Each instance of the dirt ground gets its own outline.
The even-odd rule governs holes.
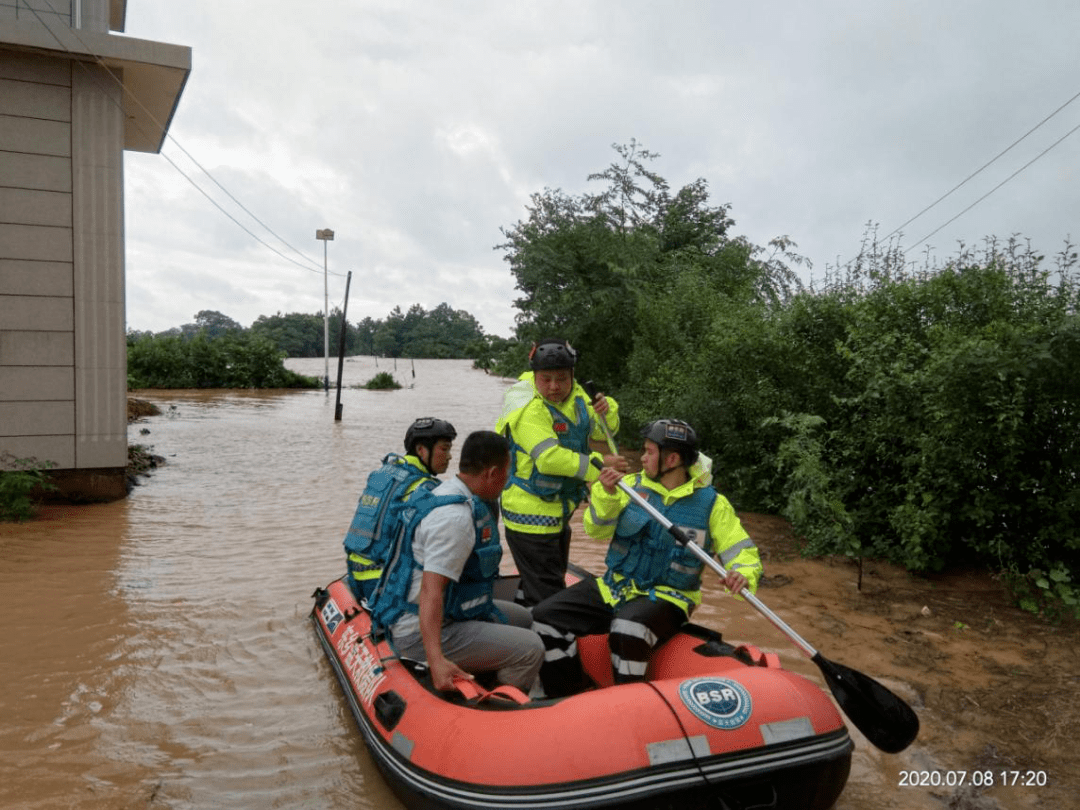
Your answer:
[[[882,808],[935,806],[957,810],[1076,807],[1080,783],[1080,750],[1071,740],[1080,715],[1080,647],[1080,629],[1074,621],[1055,626],[1011,606],[1002,585],[988,573],[974,570],[919,577],[887,564],[864,561],[861,590],[857,590],[858,566],[844,558],[805,559],[787,521],[774,517],[742,513],[743,524],[761,549],[766,573],[757,595],[826,657],[872,676],[906,699],[920,715],[921,731],[915,744],[891,765],[898,771],[878,787],[900,786],[906,769],[938,773],[929,781],[965,780],[965,785],[926,784],[906,793],[899,789],[882,793]],[[988,771],[994,775],[994,788],[972,785]]]

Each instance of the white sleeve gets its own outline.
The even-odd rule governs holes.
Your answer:
[[[471,509],[468,504],[449,504],[433,511],[417,526],[414,544],[423,553],[416,556],[424,571],[440,574],[454,581],[458,581],[475,544],[475,532]]]

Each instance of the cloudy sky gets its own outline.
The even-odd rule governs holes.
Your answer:
[[[884,236],[903,226],[901,244],[911,259],[952,256],[958,243],[1020,233],[1048,255],[1060,250],[1067,235],[1080,241],[1080,131],[1080,56],[1080,4],[1072,0],[878,0],[779,0],[772,2],[601,0],[334,0],[244,3],[234,0],[134,1],[128,7],[126,35],[193,47],[193,67],[162,155],[126,154],[128,327],[158,331],[192,321],[201,309],[217,310],[247,326],[262,314],[323,311],[323,246],[314,231],[331,227],[337,236],[328,246],[330,306],[341,306],[347,270],[353,272],[348,319],[384,318],[395,305],[449,306],[473,313],[488,333],[508,336],[513,329],[515,284],[500,251],[501,230],[525,217],[530,195],[550,186],[575,195],[591,187],[585,177],[618,159],[611,145],[635,140],[660,156],[650,165],[676,189],[698,178],[707,179],[714,204],[731,203],[736,233],[759,245],[786,234],[814,264],[814,277],[856,255],[868,221]],[[904,224],[1007,149],[1005,154],[915,221]],[[932,233],[1003,182],[1003,186],[923,242]]]

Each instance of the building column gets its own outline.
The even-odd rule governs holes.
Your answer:
[[[119,473],[119,487],[124,487],[124,471],[127,459],[125,291],[123,184],[124,120],[121,85],[101,66],[72,63],[72,152],[73,236],[76,469],[110,470],[110,478]]]

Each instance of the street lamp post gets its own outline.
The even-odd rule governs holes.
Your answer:
[[[327,242],[334,240],[334,231],[330,229],[318,229],[316,232],[316,239],[324,242],[324,359],[325,363],[324,384],[324,389],[328,394],[329,382],[328,341],[328,281],[327,258]]]

